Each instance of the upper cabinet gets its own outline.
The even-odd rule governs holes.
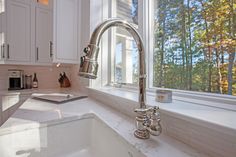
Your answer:
[[[23,62],[25,63],[30,62],[31,54],[30,47],[31,49],[31,22],[30,17],[31,5],[30,1],[25,0],[19,1],[21,0],[7,0],[6,7],[6,22],[7,20],[6,24],[5,41],[2,45],[3,52],[2,57],[3,58],[8,62],[12,62],[14,63],[15,61],[19,62]]]
[[[7,64],[25,64],[48,65],[54,63],[59,63],[78,64],[78,43],[79,45],[78,37],[79,23],[78,12],[79,4],[78,0],[4,0],[0,0],[0,48],[1,54],[0,59],[0,63]]]
[[[4,0],[0,0],[0,61],[2,61],[4,56],[4,48],[5,38],[5,34],[3,22],[5,20],[3,20],[5,16],[4,17],[5,11],[5,7],[4,2],[5,2]]]
[[[78,36],[78,25],[79,21],[78,14],[78,0],[57,0],[55,1],[54,2],[54,47],[55,51],[54,60],[55,62],[68,63],[73,63],[78,64],[78,57],[79,59],[78,52],[78,43],[79,45]]]
[[[36,28],[35,34],[36,44],[36,51],[35,58],[36,62],[41,63],[48,63],[52,62],[52,58],[53,54],[52,50],[53,42],[53,23],[52,10],[47,8],[43,8],[39,6],[36,6],[36,14],[35,18],[36,24],[35,28]]]

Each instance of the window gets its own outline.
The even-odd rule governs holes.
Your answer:
[[[224,1],[226,0],[154,0],[153,9],[152,15],[153,35],[153,86],[157,87],[196,91],[236,95],[236,63],[235,59],[236,45],[236,1],[232,0]]]
[[[118,28],[113,28],[113,51],[114,61],[113,70],[114,68],[113,75],[115,75],[111,78],[113,78],[112,82],[120,83],[133,84],[138,84],[138,55],[137,48],[135,42],[132,37],[126,30]],[[131,23],[138,29],[138,1],[136,0],[113,0],[113,4],[114,8],[112,17],[116,17],[127,20],[127,21]]]
[[[111,17],[120,17],[127,20],[136,26],[137,29],[144,34],[145,40],[146,50],[148,54],[147,59],[147,67],[149,84],[149,88],[153,87],[175,89],[189,91],[194,91],[214,93],[236,95],[236,61],[235,57],[236,47],[236,2],[232,0],[224,1],[226,0],[151,0],[147,1],[143,0],[113,0],[112,3],[113,8]],[[112,50],[114,62],[111,82],[126,83],[138,85],[138,55],[136,45],[131,35],[123,30],[117,29],[113,29],[113,44],[116,43]]]

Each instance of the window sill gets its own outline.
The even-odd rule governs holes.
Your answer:
[[[152,92],[147,92],[147,104],[151,106],[159,106],[162,113],[170,115],[170,116],[186,120],[196,124],[217,130],[217,131],[226,133],[230,135],[236,135],[236,111],[214,107],[208,105],[215,102],[210,102],[205,100],[182,97],[177,96],[173,96],[173,103],[159,103],[155,101],[155,94]],[[111,103],[108,98],[116,97],[121,103],[125,100],[132,102],[137,106],[138,95],[136,90],[110,87],[104,87],[100,88],[89,88],[89,92],[92,96],[96,98],[96,93],[99,93],[99,97],[104,96],[102,99],[106,98],[107,103]],[[98,96],[97,97],[99,100]],[[129,106],[124,106],[127,107]]]

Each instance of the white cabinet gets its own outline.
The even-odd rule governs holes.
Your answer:
[[[4,30],[3,21],[4,16],[3,15],[3,11],[2,13],[0,8],[0,61],[4,60],[4,56],[5,58],[4,53],[5,47],[4,49],[5,45],[5,34]]]
[[[59,63],[78,64],[79,57],[78,48],[79,43],[78,39],[79,27],[79,17],[78,10],[80,1],[76,0],[4,0],[0,0],[0,46],[0,64],[4,64],[47,65],[54,63]]]
[[[14,113],[21,104],[18,102],[20,101],[19,94],[11,94],[7,95],[3,94],[4,95],[0,95],[0,126]]]
[[[7,0],[6,7],[7,26],[6,37],[6,42],[4,48],[5,48],[4,53],[4,57],[6,61],[13,61],[22,62],[27,63],[25,62],[30,62],[31,54],[30,47],[31,49],[31,31],[30,33],[31,27],[31,19],[30,21],[31,15],[30,13],[31,9],[31,5],[30,1],[22,0]]]
[[[54,58],[54,62],[65,63],[73,63],[78,64],[78,57],[79,59],[78,52],[78,43],[79,45],[78,38],[78,25],[79,21],[78,10],[78,0],[57,0],[55,1],[54,2],[54,48],[55,53]]]
[[[4,34],[5,34],[3,22],[5,21],[3,20],[5,16],[5,6],[4,2],[5,2],[4,0],[0,0],[0,61],[2,61],[4,56],[4,45],[5,41],[4,41],[5,39]]]
[[[53,25],[52,27],[53,22],[52,15],[52,11],[49,9],[42,8],[40,7],[36,7],[36,35],[36,45],[35,52],[36,50],[35,57],[36,62],[41,63],[48,63],[52,62],[52,57],[53,55],[52,48],[53,42],[52,44],[53,38]]]

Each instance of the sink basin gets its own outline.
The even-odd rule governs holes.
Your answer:
[[[76,118],[68,120],[47,123],[39,127],[21,131],[12,131],[11,133],[2,135],[0,137],[0,157],[11,157],[15,156],[24,157],[145,157],[142,153],[137,150],[130,144],[112,129],[102,121],[96,116],[92,114],[89,116],[81,118]]]

